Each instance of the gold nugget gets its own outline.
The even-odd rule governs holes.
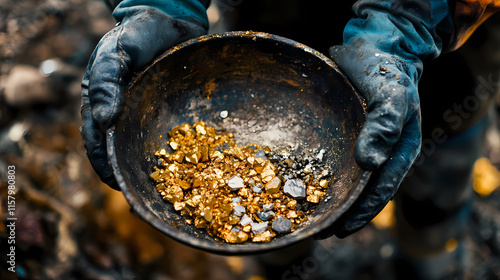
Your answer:
[[[169,153],[163,148],[155,153],[159,160],[159,164],[149,176],[155,182],[158,193],[167,201],[184,217],[186,222],[206,231],[211,235],[220,238],[229,243],[258,242],[269,242],[279,234],[293,231],[306,219],[310,209],[306,213],[298,211],[297,200],[284,193],[283,186],[286,180],[278,174],[280,169],[265,156],[271,152],[270,148],[253,144],[242,148],[234,143],[232,132],[217,134],[213,128],[201,121],[193,125],[185,124],[175,127],[168,133],[170,137],[168,144],[173,152]],[[329,181],[323,178],[320,182],[307,178],[307,201],[317,204],[324,195]],[[291,168],[295,163],[287,157],[281,165]],[[290,220],[290,222],[272,224],[276,217]]]

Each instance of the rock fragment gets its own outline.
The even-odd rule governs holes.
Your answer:
[[[267,157],[264,151],[262,150],[258,150],[255,154],[255,158],[258,158],[267,159]]]
[[[272,203],[270,203],[263,206],[264,213],[265,212],[270,211],[274,209],[274,204]]]
[[[244,214],[240,220],[239,224],[240,223],[243,226],[247,225],[253,222],[252,221],[252,220],[248,215]]]
[[[237,205],[233,207],[233,213],[237,216],[242,216],[246,211],[245,207],[244,207],[240,205]]]
[[[266,222],[256,223],[251,223],[252,229],[252,231],[254,235],[258,235],[262,233],[267,230],[268,224],[267,220]]]
[[[286,180],[284,187],[284,192],[289,195],[296,199],[302,199],[306,197],[306,188],[302,181],[303,180],[297,179]]]
[[[281,186],[281,181],[278,177],[274,177],[270,182],[266,184],[266,193],[269,194],[273,194],[278,192]]]
[[[230,178],[228,182],[228,185],[231,190],[234,191],[238,190],[244,187],[243,180],[242,178],[237,176],[234,176]]]
[[[292,222],[286,218],[282,216],[279,216],[273,220],[272,225],[272,229],[278,233],[280,234],[289,232],[290,231],[292,226]]]
[[[316,159],[320,162],[324,161],[323,160],[324,155],[326,151],[323,149],[322,148],[316,156]]]
[[[259,182],[258,184],[252,187],[253,192],[260,194],[262,191],[262,186]]]
[[[17,107],[30,106],[37,103],[54,103],[60,98],[52,88],[49,79],[43,76],[37,68],[27,65],[17,65],[11,69],[9,76],[6,79],[3,94],[4,101],[11,106]]]
[[[270,220],[274,214],[274,212],[272,211],[268,211],[266,212],[257,212],[257,215],[261,220],[266,221]]]

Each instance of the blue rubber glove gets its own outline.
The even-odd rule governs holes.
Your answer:
[[[149,0],[124,0],[116,7],[113,14],[118,23],[116,28],[107,33],[101,40],[91,56],[82,84],[82,102],[81,113],[83,123],[81,129],[82,138],[87,155],[94,169],[103,182],[114,188],[118,189],[114,176],[108,162],[106,150],[106,129],[113,124],[120,115],[125,106],[123,97],[125,86],[133,73],[139,70],[161,53],[177,43],[206,34],[208,29],[208,20],[206,16],[208,1],[196,0],[165,0],[161,1]]]
[[[419,153],[421,144],[421,125],[419,98],[417,88],[417,84],[423,69],[421,59],[437,57],[440,53],[442,43],[437,31],[445,31],[450,22],[447,1],[385,0],[387,1],[360,0],[353,7],[356,17],[350,20],[344,30],[344,43],[340,46],[335,46],[330,49],[330,55],[366,99],[368,110],[367,122],[358,136],[355,151],[355,158],[360,166],[373,172],[369,182],[360,196],[349,210],[330,228],[321,233],[317,238],[324,238],[334,234],[341,238],[359,230],[373,219],[393,197],[404,177]]]

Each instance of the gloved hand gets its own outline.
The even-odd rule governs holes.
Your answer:
[[[114,176],[108,162],[106,150],[106,131],[116,120],[125,107],[123,99],[124,89],[131,75],[153,60],[153,58],[177,43],[206,34],[208,27],[208,20],[206,16],[208,1],[186,0],[177,1],[171,0],[156,1],[144,0],[124,0],[114,10],[113,15],[118,22],[117,26],[102,38],[91,56],[82,84],[82,104],[81,108],[82,122],[81,133],[87,155],[94,169],[103,182],[114,188],[118,189]]]
[[[392,0],[384,1],[360,0],[353,7],[356,17],[349,22],[344,31],[344,43],[340,46],[335,46],[330,49],[330,55],[366,99],[368,111],[366,123],[358,137],[355,150],[355,157],[358,164],[365,169],[373,171],[367,186],[353,205],[343,216],[328,229],[320,233],[316,238],[325,238],[334,234],[341,238],[359,230],[373,219],[384,207],[395,194],[401,182],[419,153],[421,144],[420,109],[417,84],[422,72],[421,58],[432,58],[438,56],[441,50],[441,42],[437,32],[438,25],[449,19],[447,1],[432,1]]]

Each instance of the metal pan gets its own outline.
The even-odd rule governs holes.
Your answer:
[[[309,47],[285,38],[264,33],[250,32],[231,32],[221,34],[204,36],[183,43],[168,50],[131,81],[126,93],[126,107],[124,113],[115,125],[108,130],[107,141],[108,156],[118,183],[133,211],[151,225],[172,238],[199,249],[226,255],[260,253],[288,246],[313,235],[330,225],[351,206],[367,182],[369,173],[356,164],[353,154],[356,138],[365,121],[366,109],[362,98],[331,60]],[[242,145],[254,142],[261,145],[278,146],[292,146],[299,149],[322,148],[327,149],[323,159],[330,162],[335,178],[328,190],[328,200],[321,201],[309,219],[293,232],[266,243],[227,244],[184,222],[183,218],[157,192],[149,176],[157,162],[154,152],[160,148],[167,148],[168,130],[184,123],[192,124],[201,120],[218,129],[232,132],[237,143]],[[228,111],[228,118],[220,118],[220,111]]]

